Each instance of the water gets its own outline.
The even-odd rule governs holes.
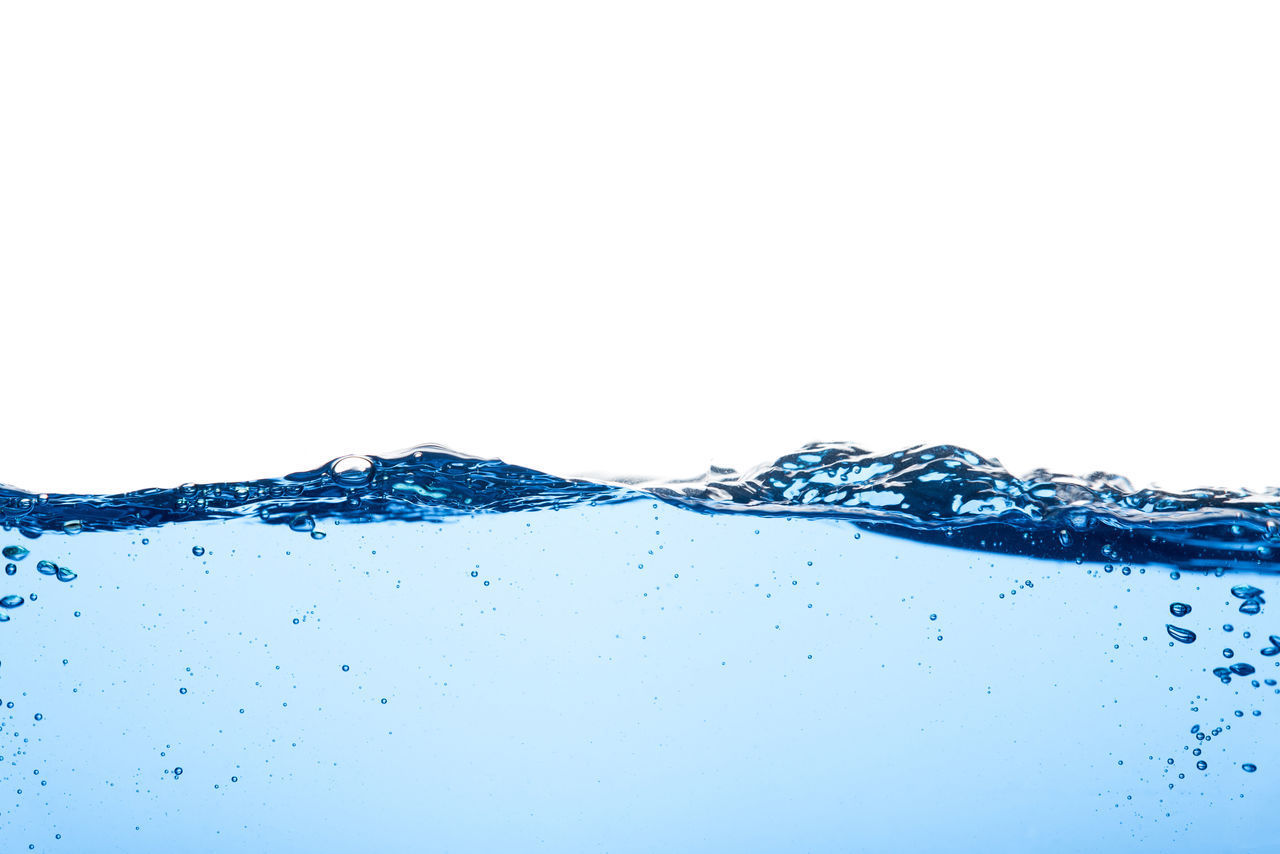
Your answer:
[[[654,851],[881,851],[1276,851],[1265,821],[1280,780],[1280,627],[1268,618],[1280,508],[1276,494],[1137,491],[1116,476],[1012,478],[994,462],[948,446],[881,456],[823,444],[748,473],[718,471],[688,483],[615,484],[570,480],[428,447],[395,459],[352,457],[287,478],[106,496],[0,494],[4,559],[16,569],[0,585],[0,837],[6,850],[67,851]]]

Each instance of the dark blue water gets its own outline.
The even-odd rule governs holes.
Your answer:
[[[6,565],[0,607],[0,837],[8,851],[834,850],[841,851],[1276,850],[1265,816],[1280,791],[1276,781],[1280,623],[1270,623],[1267,600],[1280,537],[1280,497],[1275,493],[1138,490],[1116,475],[1013,477],[995,462],[947,445],[876,456],[848,446],[816,445],[745,474],[718,470],[695,482],[651,484],[573,480],[427,446],[399,458],[351,457],[283,478],[101,496],[0,493]]]

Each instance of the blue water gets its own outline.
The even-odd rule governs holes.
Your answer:
[[[1116,475],[1012,477],[995,462],[950,446],[875,455],[847,446],[816,445],[750,472],[714,471],[696,482],[655,484],[576,481],[427,446],[399,458],[349,457],[287,478],[100,496],[0,493],[6,571],[0,582],[0,834],[6,851],[1073,851],[1280,851],[1265,816],[1279,794],[1280,638],[1266,606],[1280,540],[1280,495],[1214,490],[1177,493],[1137,490]]]

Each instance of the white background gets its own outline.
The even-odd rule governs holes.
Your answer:
[[[352,451],[383,453],[426,441],[567,473],[690,475],[714,463],[752,465],[812,440],[850,440],[881,451],[929,440],[964,444],[1015,469],[1112,470],[1170,485],[1280,486],[1276,372],[1280,214],[1280,8],[1273,3],[1022,3],[129,3],[8,4],[0,14],[0,343],[4,366],[0,481],[35,490],[107,490],[278,474]]]

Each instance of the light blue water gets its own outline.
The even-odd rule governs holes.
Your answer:
[[[0,495],[12,555],[0,595],[23,597],[0,626],[0,839],[5,851],[1064,851],[1277,851],[1267,817],[1277,795],[1280,656],[1265,601],[1273,570],[1275,497],[1219,492],[1159,496],[1067,478],[1011,479],[948,448],[873,459],[830,447],[806,467],[800,455],[748,475],[717,474],[714,482],[626,488],[556,478],[432,449],[397,460],[350,458],[291,479],[112,496]],[[960,461],[956,480],[932,477],[938,462]],[[964,494],[943,501],[942,484]]]

